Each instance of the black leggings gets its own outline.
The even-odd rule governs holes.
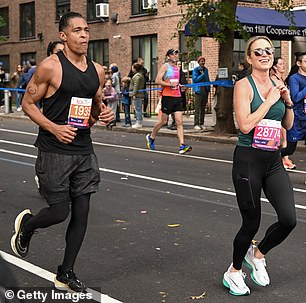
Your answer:
[[[242,218],[242,225],[234,240],[233,267],[238,270],[242,268],[242,262],[252,240],[256,234],[259,228],[261,217],[261,190],[263,189],[265,195],[275,210],[277,214],[278,221],[273,224],[267,229],[264,239],[259,243],[258,248],[262,254],[266,254],[274,247],[280,244],[290,233],[296,225],[296,215],[294,203],[293,190],[287,174],[282,164],[280,152],[278,151],[273,152],[260,150],[249,147],[243,147],[237,146],[234,153],[234,158],[232,176],[239,208]]]
[[[66,234],[66,246],[62,268],[63,272],[70,270],[72,270],[78,253],[81,247],[86,231],[89,208],[90,194],[86,194],[71,199],[71,217]],[[65,221],[69,214],[70,210],[70,201],[52,204],[47,208],[42,209],[39,213],[27,221],[24,227],[26,232],[30,232],[40,228],[45,228]]]
[[[291,142],[287,141],[287,147],[281,149],[281,155],[282,157],[292,155],[295,151],[297,146],[297,142]]]

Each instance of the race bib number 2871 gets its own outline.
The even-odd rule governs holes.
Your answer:
[[[68,118],[68,124],[80,128],[85,128],[89,127],[89,119],[91,111],[92,103],[92,99],[88,98],[72,97],[70,105],[69,113]]]
[[[280,143],[281,122],[279,121],[268,119],[262,119],[258,124],[255,129],[253,139],[252,147],[259,149],[270,151],[273,151],[279,149]]]

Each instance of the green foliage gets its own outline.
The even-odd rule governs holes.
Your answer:
[[[193,20],[189,23],[190,25],[190,29],[193,34],[198,37],[204,35],[213,37],[221,43],[225,43],[227,36],[226,38],[225,32],[228,30],[241,30],[242,28],[239,22],[235,18],[235,9],[233,9],[234,2],[225,1],[217,2],[211,0],[206,2],[200,1],[192,2],[188,1],[188,4],[181,8],[182,15],[182,19],[178,22],[178,28],[182,28],[188,21]]]
[[[6,25],[6,23],[4,19],[2,19],[4,18],[0,16],[0,27],[2,27]],[[6,37],[0,36],[0,42],[6,41],[8,39]]]

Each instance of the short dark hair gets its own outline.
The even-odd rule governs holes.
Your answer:
[[[35,66],[36,64],[36,60],[33,58],[32,57],[29,61],[29,62],[31,66]]]
[[[84,19],[84,18],[80,13],[74,12],[69,12],[65,14],[60,18],[59,25],[59,32],[61,32],[68,26],[69,22],[70,19],[75,18],[80,18]]]
[[[300,52],[297,56],[296,61],[300,61],[301,62],[303,58],[306,54],[306,52]]]
[[[136,71],[137,72],[141,71],[143,67],[144,66],[138,63],[135,63],[132,65],[133,67]]]
[[[59,41],[53,41],[49,42],[47,49],[47,56],[51,56],[49,55],[53,54],[53,51],[58,44],[62,44],[63,46],[63,42],[58,40]]]

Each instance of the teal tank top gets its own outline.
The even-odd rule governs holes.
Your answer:
[[[285,113],[285,107],[284,102],[282,98],[280,98],[270,109],[264,118],[273,120],[280,121],[282,120]],[[253,98],[251,104],[250,103],[251,109],[251,113],[255,112],[262,103],[264,102],[262,98],[259,93],[255,83],[251,75],[247,76],[247,78],[249,81],[252,87],[253,91]],[[238,136],[238,141],[237,145],[240,146],[251,147],[252,145],[253,137],[255,128],[248,133],[249,134],[244,134],[239,129]],[[272,79],[271,81],[275,87],[276,85]]]

